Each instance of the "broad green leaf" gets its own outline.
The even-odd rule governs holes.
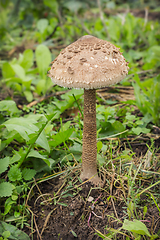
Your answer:
[[[36,92],[40,95],[42,94],[40,93],[44,93],[43,92],[46,87],[45,86],[46,80],[44,79],[40,79],[42,80],[39,80],[36,86]]]
[[[55,166],[55,160],[50,158],[46,159],[43,159],[44,163],[45,162],[51,169],[54,164]]]
[[[46,137],[45,131],[43,130],[37,140],[36,143],[40,146],[45,149],[49,152],[50,152],[50,149],[48,141]]]
[[[54,163],[55,165],[55,160],[52,159],[45,156],[34,150],[31,150],[29,154],[28,153],[28,157],[40,158],[41,159],[51,168]]]
[[[48,25],[48,20],[44,18],[45,19],[40,19],[37,23],[37,27],[41,34],[43,34],[43,33],[47,27]]]
[[[39,130],[38,127],[33,124],[34,123],[36,123],[36,120],[35,119],[27,118],[19,117],[21,118],[14,118],[10,119],[2,124],[5,125],[8,131],[12,131],[14,130],[18,132],[21,136],[24,139],[28,141],[29,139],[28,135],[36,132]]]
[[[8,231],[4,231],[2,235],[3,235],[4,239],[6,239],[10,236],[10,232]]]
[[[51,54],[49,50],[46,46],[41,44],[42,45],[39,45],[36,49],[35,53],[36,57],[36,61],[40,75],[42,79],[46,79],[47,73],[48,68],[51,62]]]
[[[23,58],[21,62],[20,61],[20,65],[25,69],[25,71],[32,67],[33,63],[33,51],[30,49],[26,49],[23,53]]]
[[[100,165],[101,167],[105,162],[105,158],[99,154],[97,154],[97,158],[98,162]]]
[[[74,94],[74,95],[77,101],[83,94],[85,92],[81,89],[73,89],[69,91],[68,92],[61,96],[63,100],[64,99],[67,101],[57,101],[53,103],[58,107],[59,110],[60,108],[61,113],[65,111],[67,109],[73,106],[73,105],[75,101],[75,100],[72,94]]]
[[[132,130],[134,134],[138,135],[142,132],[142,128],[140,127],[133,127]]]
[[[79,154],[79,156],[82,152],[82,144],[75,142],[74,141],[74,145],[70,147],[70,151],[74,154]]]
[[[2,74],[4,78],[11,78],[15,76],[15,73],[10,63],[8,62],[4,62],[2,66]]]
[[[60,133],[61,132],[65,131],[69,129],[71,125],[71,121],[68,121],[62,125],[60,129]]]
[[[126,219],[125,218],[122,228],[124,229],[132,232],[135,233],[142,235],[146,235],[150,237],[151,237],[150,233],[149,233],[147,228],[145,224],[140,221],[136,219],[132,220],[134,221],[130,221]]]
[[[125,126],[119,121],[116,121],[111,119],[111,122],[107,121],[103,122],[101,122],[102,130],[99,134],[99,137],[103,137],[110,136],[116,134],[117,134],[124,131],[125,130]],[[120,138],[123,135],[119,135]]]
[[[94,28],[96,31],[102,31],[103,27],[103,26],[102,22],[100,18],[97,18],[97,19],[95,23]]]
[[[19,162],[21,158],[22,159],[25,159],[23,158],[27,155],[26,154],[27,149],[24,150],[23,146],[22,148],[19,148],[18,151],[13,152],[16,154],[11,158],[10,157],[10,162],[8,163],[12,164],[16,162]]]
[[[137,135],[139,135],[141,133],[145,133],[146,134],[150,132],[150,129],[149,129],[142,127],[138,127],[134,128],[134,126],[131,130]]]
[[[36,123],[38,121],[39,121],[43,124],[44,122],[45,124],[47,119],[46,116],[43,114],[31,114],[27,116],[28,121],[30,121]]]
[[[46,149],[49,153],[50,151],[50,149],[47,138],[46,137],[45,131],[43,130],[39,136],[38,135],[38,133],[37,132],[29,135],[29,139],[30,138],[28,142],[26,143],[31,144],[37,143],[36,144],[44,149]],[[36,138],[38,137],[38,139]]]
[[[31,102],[33,99],[33,95],[31,91],[27,90],[23,92],[25,93],[24,94],[28,102]]]
[[[51,141],[49,142],[51,146],[55,147],[59,145],[67,140],[68,140],[71,135],[73,131],[73,129],[69,129],[67,130],[62,132],[58,132],[57,134],[53,136],[53,141]]]
[[[9,239],[16,240],[30,240],[29,236],[24,232],[20,230],[16,227],[10,224],[8,224],[5,222],[1,221],[0,224],[0,234],[1,236],[4,231],[8,231],[10,232],[10,236]]]
[[[38,152],[39,151],[33,150],[31,150],[28,155],[28,157],[40,158],[41,159],[46,159],[46,157]]]
[[[39,95],[44,94],[45,94],[48,89],[53,86],[53,84],[50,78],[46,78],[44,79],[40,79],[38,83],[36,85],[36,91]]]
[[[76,12],[83,7],[85,3],[81,2],[83,1],[78,1],[68,0],[70,1],[65,1],[64,6],[70,10],[72,12]]]
[[[0,159],[0,174],[6,171],[9,165],[9,159],[11,158],[8,157],[4,157],[6,158]]]
[[[22,174],[19,168],[15,165],[13,166],[12,166],[8,172],[8,176],[9,180],[15,182],[13,181],[17,181],[21,180],[22,176]]]
[[[7,132],[6,137],[5,135],[6,139],[5,141],[2,141],[1,148],[1,152],[3,148],[15,139],[17,139],[19,134],[15,131],[11,131],[13,132]]]
[[[156,45],[155,46],[151,46],[146,54],[146,61],[149,62],[153,59],[159,60],[160,58],[160,46]]]
[[[132,59],[137,60],[143,57],[144,53],[145,52],[141,52],[137,50],[136,51],[132,49],[130,49],[126,54],[125,52],[125,56],[127,60],[128,61],[132,61],[134,60]]]
[[[35,176],[36,172],[34,169],[26,168],[22,170],[22,175],[25,181],[26,179],[26,181],[30,180]]]
[[[114,127],[115,131],[115,133],[122,132],[126,129],[125,128],[123,124],[119,121],[115,121],[112,125]]]
[[[24,67],[22,67],[18,64],[13,64],[11,65],[15,73],[18,77],[24,81],[25,81],[26,78],[25,74],[25,70],[22,68]]]
[[[110,38],[117,42],[118,42],[120,37],[121,31],[120,27],[118,23],[119,22],[118,19],[110,18],[108,22],[108,26],[107,27]]]
[[[0,111],[6,111],[10,114],[13,114],[19,112],[18,108],[17,107],[15,102],[11,100],[2,100],[4,101],[0,101]]]
[[[13,185],[11,183],[7,182],[4,182],[0,183],[0,197],[5,197],[13,195],[12,194],[13,189]]]
[[[126,119],[132,121],[136,119],[136,116],[135,115],[131,115],[130,113],[128,114],[126,114]]]

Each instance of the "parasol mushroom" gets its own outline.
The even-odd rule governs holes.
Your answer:
[[[82,166],[82,171],[80,177],[82,180],[89,179],[93,184],[98,185],[102,182],[98,175],[97,170],[97,143],[96,136],[97,138],[96,119],[96,89],[104,87],[115,84],[121,81],[128,73],[128,64],[119,49],[109,42],[102,40],[90,35],[85,35],[79,39],[75,42],[65,48],[52,63],[51,71],[49,71],[49,75],[54,83],[61,86],[71,88],[84,88],[84,115],[83,138]]]

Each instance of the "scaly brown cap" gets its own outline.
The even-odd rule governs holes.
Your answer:
[[[85,35],[64,49],[53,62],[49,75],[54,83],[61,86],[71,88],[77,88],[94,89],[104,87],[115,84],[122,80],[128,73],[128,64],[122,54],[117,47],[110,43],[104,40],[102,40],[90,35]]]

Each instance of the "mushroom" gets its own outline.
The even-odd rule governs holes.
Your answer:
[[[79,39],[75,42],[65,48],[52,63],[51,69],[49,72],[49,76],[54,83],[61,86],[71,88],[84,88],[84,115],[83,138],[82,166],[82,169],[80,177],[82,181],[87,179],[96,185],[101,184],[101,180],[97,172],[97,143],[96,114],[96,89],[104,87],[115,84],[121,81],[128,73],[128,64],[119,49],[109,42],[102,40],[90,35],[85,35]]]

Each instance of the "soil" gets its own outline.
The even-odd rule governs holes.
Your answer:
[[[128,219],[127,209],[124,198],[127,200],[127,181],[123,183],[125,190],[123,190],[118,181],[113,184],[110,182],[114,181],[114,177],[107,172],[106,180],[106,184],[103,188],[95,187],[88,183],[83,184],[79,182],[75,172],[61,177],[57,177],[51,180],[41,183],[34,187],[34,191],[30,194],[28,203],[27,204],[30,211],[33,215],[33,222],[29,221],[30,226],[33,226],[33,229],[25,227],[24,231],[34,240],[71,240],[75,239],[82,240],[98,240],[103,239],[96,233],[107,234],[110,232],[106,229],[108,228],[119,229],[126,218]],[[160,229],[160,217],[158,209],[155,205],[150,205],[150,200],[149,202],[150,195],[142,194],[140,198],[137,201],[137,213],[134,212],[135,216],[137,214],[139,219],[144,219],[144,222],[150,232],[156,235]],[[128,234],[131,240],[135,238],[127,232],[120,230],[127,235],[116,233],[116,239],[120,240],[125,239]],[[140,152],[146,153],[147,147],[139,144],[138,148],[133,146],[133,150],[138,149],[136,156],[140,155]],[[143,189],[148,187],[151,182],[144,180],[143,184]],[[144,206],[147,206],[147,213],[144,218],[143,217],[143,212]],[[160,146],[160,138],[155,143],[158,149]],[[160,191],[157,185],[154,190],[158,192]],[[155,175],[154,182],[158,181],[157,180]],[[57,203],[55,202],[55,198],[57,199]],[[110,198],[111,195],[115,197]]]
[[[31,238],[32,233],[34,240],[40,239],[47,240],[68,240],[77,239],[82,240],[86,239],[91,240],[103,239],[97,235],[96,232],[99,231],[103,234],[107,234],[108,232],[106,228],[111,228],[118,229],[123,225],[117,219],[123,222],[127,218],[126,207],[121,201],[120,192],[118,188],[113,190],[114,196],[113,200],[107,201],[109,194],[105,191],[98,189],[92,189],[91,184],[86,184],[82,189],[76,196],[63,199],[63,204],[67,204],[67,206],[63,206],[58,204],[55,206],[52,200],[48,201],[48,204],[42,205],[43,198],[48,199],[48,195],[51,200],[53,196],[53,192],[57,192],[62,184],[62,179],[57,178],[53,181],[44,183],[39,185],[40,190],[44,196],[40,195],[37,190],[34,194],[34,198],[31,199],[28,203],[30,210],[34,213],[33,229],[31,234],[31,230],[26,228],[25,231]],[[160,220],[159,213],[156,206],[148,207],[148,211],[145,217],[145,221],[144,222],[148,229],[154,233],[157,233],[160,228]],[[121,234],[116,234],[118,240],[127,239]],[[141,213],[138,213],[139,216],[143,217],[143,206]],[[91,199],[87,196],[94,198],[92,202],[86,201]],[[93,208],[91,207],[94,201],[96,201]],[[147,199],[142,199],[142,201],[146,203]],[[114,200],[115,198],[118,200]]]

